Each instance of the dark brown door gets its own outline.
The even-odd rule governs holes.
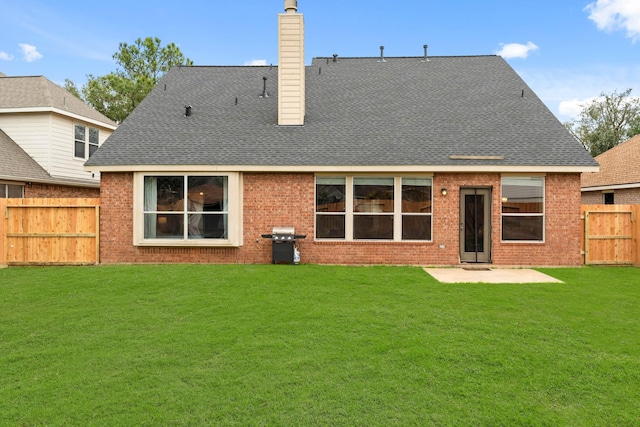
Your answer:
[[[460,262],[481,263],[487,263],[491,261],[491,189],[485,188],[463,188],[460,193]]]

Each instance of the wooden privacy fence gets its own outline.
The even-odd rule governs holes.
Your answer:
[[[91,198],[59,199],[40,198],[36,199],[0,199],[0,265],[43,265],[78,265],[99,263],[99,211],[100,199]]]
[[[581,217],[583,234],[582,247],[583,263],[590,265],[640,265],[639,257],[640,253],[640,205],[583,205]]]

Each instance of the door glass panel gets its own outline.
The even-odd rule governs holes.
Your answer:
[[[464,236],[464,240],[465,252],[484,252],[484,225],[485,221],[484,214],[484,195],[465,195],[465,213]]]

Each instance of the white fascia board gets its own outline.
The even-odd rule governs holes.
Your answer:
[[[621,184],[609,185],[589,187],[585,187],[581,188],[581,192],[602,191],[622,189],[627,189],[640,188],[640,183],[630,183],[628,184]]]
[[[244,165],[120,165],[116,166],[102,165],[85,166],[85,171],[96,172],[155,172],[159,171],[176,172],[279,172],[334,173],[342,172],[346,173],[369,172],[418,172],[451,173],[568,173],[598,172],[599,166],[499,166],[480,166],[476,165],[464,166],[430,165],[400,166],[376,165],[362,166],[282,166]]]
[[[28,107],[26,108],[8,108],[0,109],[0,114],[5,113],[52,113],[57,114],[81,121],[112,130],[117,129],[117,125],[114,125],[93,119],[77,114],[73,113],[63,110],[51,107]]]

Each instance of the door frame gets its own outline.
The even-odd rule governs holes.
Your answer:
[[[461,263],[492,263],[492,208],[493,204],[492,200],[493,192],[493,187],[460,187],[459,214],[459,255]],[[483,251],[467,252],[465,246],[466,196],[471,195],[480,195],[484,196],[484,222],[482,228]],[[477,234],[478,228],[475,229]]]

